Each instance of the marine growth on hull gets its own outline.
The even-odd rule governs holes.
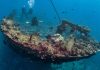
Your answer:
[[[61,20],[57,26],[53,27],[46,27],[40,28],[44,25],[41,25],[41,21],[43,24],[44,22],[39,20],[38,17],[32,17],[28,18],[26,15],[24,8],[22,8],[22,15],[20,19],[19,21],[19,17],[15,18],[15,11],[14,11],[8,16],[3,18],[1,26],[1,31],[2,31],[4,35],[8,37],[8,39],[11,39],[15,45],[18,45],[17,47],[20,47],[18,44],[19,44],[23,45],[21,47],[24,48],[25,48],[26,53],[31,54],[36,56],[33,57],[37,57],[43,60],[48,60],[48,59],[53,62],[59,61],[62,60],[67,61],[73,59],[71,60],[79,59],[93,55],[98,51],[99,51],[100,43],[95,41],[96,40],[92,39],[89,33],[90,33],[90,30],[88,28],[78,25],[72,23],[66,20]],[[33,13],[31,11],[31,10],[30,10],[28,15]],[[28,20],[24,22],[23,20]],[[25,28],[25,25],[29,25],[27,26]],[[22,18],[24,19],[22,20],[21,20]]]

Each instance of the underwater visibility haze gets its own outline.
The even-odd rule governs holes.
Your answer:
[[[62,32],[65,32],[58,27],[61,25],[62,25],[61,27],[65,28],[65,24],[64,27],[61,23],[63,19],[72,23],[70,23],[68,25],[72,26],[68,28],[70,28],[74,26],[73,24],[78,28],[79,31],[82,31],[79,29],[82,29],[81,26],[83,26],[83,29],[84,30],[85,30],[84,27],[89,28],[90,32],[90,35],[94,40],[95,41],[99,42],[99,49],[100,47],[100,0],[0,0],[0,26],[1,24],[2,20],[5,21],[5,17],[12,19],[16,21],[16,25],[21,29],[24,34],[32,34],[32,32],[37,32],[41,33],[40,35],[45,41],[45,37],[49,38],[49,35],[54,35],[55,31],[58,33],[62,34],[65,38],[66,32],[63,35]],[[4,40],[4,36],[2,33],[2,31],[0,31],[0,70],[100,70],[100,52],[97,52],[96,54],[89,58],[79,60],[75,60],[70,62],[65,62],[58,64],[52,63],[42,62],[38,60],[32,60],[29,58],[18,53],[10,48],[9,49],[9,45]],[[87,33],[83,31],[83,33],[86,35],[87,35]],[[61,40],[63,39],[61,36]],[[87,32],[89,31],[87,30],[86,30]],[[37,27],[38,24],[38,29]],[[58,31],[55,30],[57,30],[58,28]],[[60,34],[55,34],[58,35]],[[59,31],[60,30],[62,31]]]

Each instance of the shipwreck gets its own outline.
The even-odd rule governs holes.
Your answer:
[[[56,63],[62,62],[66,62],[78,60],[91,57],[92,56],[96,54],[100,49],[99,46],[100,48],[100,43],[95,41],[94,38],[93,40],[89,34],[90,30],[88,28],[84,27],[71,23],[66,20],[62,20],[61,24],[56,27],[56,29],[55,34],[51,35],[49,34],[43,38],[40,36],[40,33],[35,32],[31,34],[26,34],[21,31],[18,25],[16,25],[16,23],[13,19],[5,18],[4,18],[1,23],[2,23],[1,26],[1,30],[7,44],[8,42],[9,46],[10,47],[17,50],[18,51],[24,53],[30,57],[30,58],[34,58],[34,57],[45,62]],[[67,31],[65,30],[68,29],[69,31],[67,35],[65,36],[63,36],[63,32]]]

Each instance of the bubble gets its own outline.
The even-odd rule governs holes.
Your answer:
[[[31,9],[34,5],[35,3],[35,0],[28,0],[28,4]]]

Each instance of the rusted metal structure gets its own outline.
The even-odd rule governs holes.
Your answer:
[[[36,33],[31,35],[27,35],[23,34],[17,26],[15,26],[15,24],[13,20],[4,18],[2,21],[1,30],[4,36],[7,43],[9,43],[10,47],[17,50],[17,51],[22,52],[26,54],[30,57],[32,58],[34,57],[40,59],[38,60],[43,60],[45,62],[55,63],[64,62],[79,60],[85,58],[87,58],[95,54],[99,51],[99,47],[100,45],[99,43],[94,41],[90,39],[85,41],[86,40],[79,38],[78,40],[73,34],[73,33],[69,35],[69,36],[65,38],[60,34],[55,34],[51,36],[50,35],[47,39],[43,39],[37,34]],[[76,29],[80,31],[81,30],[86,32],[86,33],[90,31],[86,29],[74,24],[70,23],[67,21],[63,20],[62,22],[68,24],[71,28],[76,27]]]

